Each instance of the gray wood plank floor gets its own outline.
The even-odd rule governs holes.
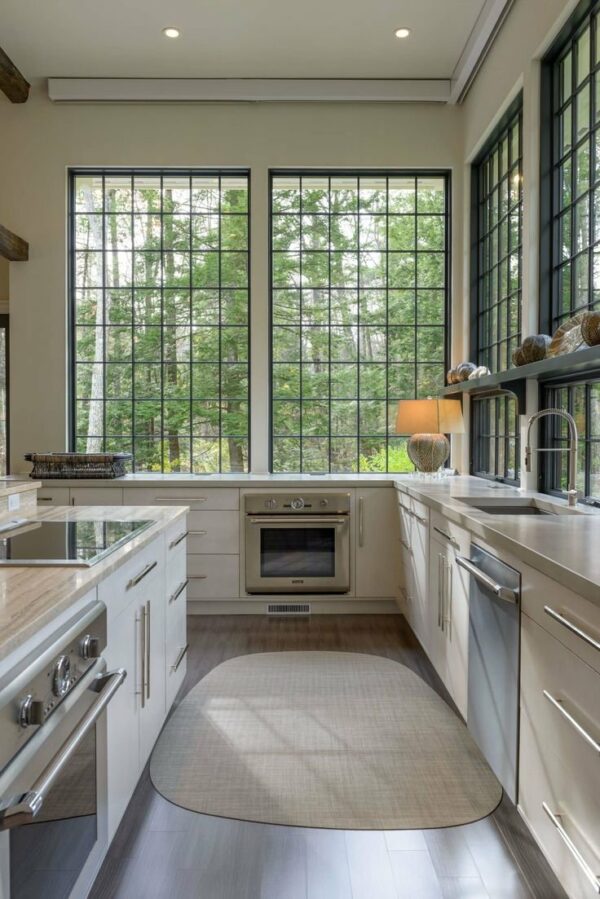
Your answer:
[[[512,804],[506,798],[490,817],[466,826],[426,831],[340,831],[285,827],[203,816],[171,805],[154,790],[146,770],[141,779],[94,886],[90,899],[291,899],[567,899]],[[229,658],[248,653],[291,650],[332,650],[371,653],[394,659],[412,668],[452,704],[445,690],[402,616],[330,615],[303,619],[275,619],[264,616],[193,616],[188,619],[189,652],[187,673],[179,699],[215,666]]]

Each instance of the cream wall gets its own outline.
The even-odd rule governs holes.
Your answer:
[[[54,105],[46,98],[44,85],[35,84],[28,104],[18,106],[0,102],[0,221],[30,242],[30,262],[11,266],[11,455],[13,471],[24,470],[23,453],[32,450],[63,450],[66,446],[67,422],[66,301],[66,170],[68,166],[242,166],[251,168],[252,338],[252,469],[266,471],[268,439],[268,218],[267,183],[269,167],[380,167],[451,168],[453,172],[453,215],[454,253],[452,295],[456,302],[455,316],[459,321],[462,290],[462,229],[460,213],[463,193],[463,140],[461,108],[434,104],[384,104]],[[462,329],[457,327],[455,354],[461,353]]]
[[[0,304],[8,302],[9,296],[9,262],[0,256]]]
[[[523,304],[522,312],[523,336],[538,332],[539,288],[539,141],[541,60],[562,26],[576,7],[578,0],[516,0],[478,74],[463,104],[464,154],[465,159],[463,209],[463,323],[466,334],[469,329],[469,243],[468,238],[470,199],[470,164],[511,102],[522,89],[523,95]],[[521,439],[521,485],[533,489],[537,486],[537,472],[535,468],[529,475],[525,472],[524,459],[525,440]],[[537,411],[537,388],[529,391],[528,413]],[[525,436],[526,418],[521,418],[522,438]]]

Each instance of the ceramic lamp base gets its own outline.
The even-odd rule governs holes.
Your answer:
[[[445,435],[432,433],[418,433],[411,436],[408,442],[407,451],[410,459],[418,470],[424,472],[436,472],[448,458],[450,453],[450,444]]]

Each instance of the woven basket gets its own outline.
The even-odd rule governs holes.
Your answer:
[[[32,462],[33,466],[30,477],[36,479],[112,479],[124,476],[126,472],[125,463],[133,458],[131,453],[82,453],[70,452],[68,453],[29,453],[24,456],[25,460]]]

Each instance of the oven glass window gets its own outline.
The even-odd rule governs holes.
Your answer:
[[[68,899],[75,883],[97,839],[96,746],[96,729],[92,727],[56,781],[33,822],[10,831],[10,897],[16,899],[37,896],[47,899]]]
[[[332,527],[316,528],[270,528],[262,527],[261,532],[261,577],[270,578],[310,577],[314,578],[335,577],[335,531]]]

